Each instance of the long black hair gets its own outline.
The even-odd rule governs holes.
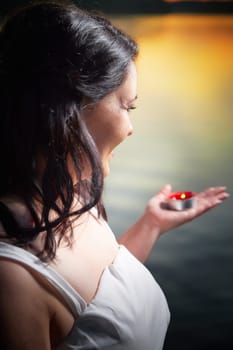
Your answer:
[[[92,102],[97,102],[120,86],[126,75],[129,62],[135,59],[138,50],[135,41],[115,27],[106,19],[93,13],[84,11],[72,4],[45,1],[26,6],[15,12],[5,19],[0,32],[0,160],[1,164],[0,179],[0,198],[12,196],[17,196],[25,203],[33,219],[33,228],[21,227],[9,209],[0,201],[0,219],[8,237],[14,244],[25,247],[33,241],[40,232],[47,231],[43,255],[50,259],[54,259],[56,248],[54,235],[55,231],[61,239],[72,222],[71,218],[79,216],[94,206],[99,207],[99,216],[105,212],[102,205],[103,175],[98,151],[82,117],[81,109],[84,98]],[[83,181],[83,159],[89,164],[91,171],[90,179]],[[77,185],[74,186],[67,162],[69,156],[76,172]],[[79,196],[80,208],[73,213],[71,209],[74,199],[75,193]],[[43,171],[38,182],[38,162],[43,158]],[[39,201],[41,209],[39,213],[35,206]],[[56,212],[56,217],[51,219],[51,212]]]

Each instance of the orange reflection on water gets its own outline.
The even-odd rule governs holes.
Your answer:
[[[229,124],[232,118],[233,102],[233,16],[219,15],[166,15],[162,16],[141,16],[117,20],[117,24],[133,36],[139,42],[140,52],[138,62],[139,84],[139,95],[149,118],[156,118],[158,122],[170,113],[171,123],[182,120],[192,126],[193,138],[205,132],[210,139],[214,137],[232,138],[232,129]],[[207,133],[206,128],[212,125],[212,131]]]

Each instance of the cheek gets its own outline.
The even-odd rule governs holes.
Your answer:
[[[122,110],[117,108],[118,109],[99,109],[96,114],[88,115],[86,122],[87,127],[96,145],[100,152],[106,151],[111,151],[128,136],[129,128],[130,123],[127,111]]]
[[[109,120],[105,120],[98,124],[94,125],[90,128],[89,129],[90,134],[91,134],[97,146],[105,146],[110,145],[121,142],[125,137],[125,129],[123,123],[119,119],[114,117],[115,116],[110,116],[112,117],[107,119]]]
[[[123,135],[120,131],[119,129],[116,129],[112,127],[104,127],[102,131],[98,133],[94,133],[93,137],[97,147],[100,151],[107,150],[111,150],[124,139]]]
[[[111,149],[115,147],[123,141],[127,136],[127,123],[121,118],[114,118],[110,124],[106,125],[105,129],[102,135],[99,140],[99,143],[105,144],[107,146],[108,144]]]

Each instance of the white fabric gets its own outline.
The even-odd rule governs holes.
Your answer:
[[[72,312],[77,319],[74,323],[71,331],[64,341],[56,350],[102,350],[158,350],[162,349],[166,332],[170,319],[170,315],[165,296],[147,268],[142,264],[123,246],[119,246],[119,251],[113,263],[106,267],[102,275],[97,293],[91,303],[87,304],[83,299],[62,276],[46,264],[29,252],[23,249],[1,242],[0,243],[0,256],[12,259],[29,266],[45,277],[60,293],[70,307]]]

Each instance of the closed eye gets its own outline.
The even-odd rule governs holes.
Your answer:
[[[127,108],[128,113],[129,112],[136,109],[136,106],[129,106],[131,107]]]

